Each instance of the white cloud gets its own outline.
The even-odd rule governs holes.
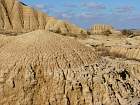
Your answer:
[[[85,3],[81,5],[83,6],[90,9],[96,9],[101,10],[102,9],[106,9],[106,6],[103,4],[101,4],[93,2],[91,3]]]
[[[133,6],[124,6],[116,8],[116,11],[119,13],[128,13],[133,12],[134,8]]]

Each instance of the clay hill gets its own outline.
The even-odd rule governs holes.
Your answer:
[[[51,32],[43,31],[40,30],[29,33],[17,36],[0,36],[0,100],[0,105],[56,105],[138,105],[140,102],[140,92],[139,88],[140,86],[139,82],[140,78],[140,66],[138,62],[134,62],[124,61],[120,59],[113,60],[108,58],[102,58],[98,56],[94,49],[85,46],[73,39],[67,38],[58,34],[55,34]]]
[[[61,20],[56,19],[53,17],[51,17],[46,14],[32,8],[23,3],[18,1],[19,0],[0,0],[0,30],[4,31],[15,32],[19,32],[17,33],[24,32],[28,32],[39,29],[43,29],[59,33],[64,34],[86,34],[86,31],[84,29],[80,28],[73,24],[68,23]]]
[[[131,38],[118,35],[91,35],[85,39],[79,38],[75,38],[67,37],[67,35],[72,33],[77,34],[82,34],[86,31],[76,26],[48,16],[42,12],[32,9],[23,3],[15,0],[1,0],[0,3],[0,105],[140,105],[140,40],[140,36],[135,36]],[[66,36],[59,35],[64,33]],[[20,35],[16,35],[17,32]]]

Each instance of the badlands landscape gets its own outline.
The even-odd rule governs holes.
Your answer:
[[[51,17],[44,13],[40,11],[34,9],[19,1],[15,0],[0,0],[0,105],[140,105],[140,35],[124,35],[118,31],[114,31],[113,27],[111,27],[111,33],[94,33],[95,30],[92,28],[88,30],[83,29],[73,24]],[[100,25],[100,27],[109,27],[104,25]],[[103,30],[107,28],[102,28],[97,30]]]

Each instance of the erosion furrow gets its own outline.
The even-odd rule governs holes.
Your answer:
[[[37,31],[18,36],[9,36],[2,38],[0,36],[0,40],[3,40],[3,45],[0,49],[0,105],[8,105],[6,104],[15,105],[138,105],[140,102],[140,67],[139,62],[129,60],[125,61],[122,59],[110,59],[107,57],[98,57],[95,51],[89,47],[80,44],[72,39],[61,36],[60,35],[45,31]]]

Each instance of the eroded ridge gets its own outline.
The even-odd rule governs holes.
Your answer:
[[[53,17],[51,17],[44,13],[34,9],[28,6],[23,3],[22,3],[17,0],[0,0],[0,29],[5,30],[7,32],[15,32],[13,33],[28,32],[33,31],[38,29],[42,29],[51,31],[63,34],[69,34],[67,33],[78,34],[86,34],[86,32],[85,30],[81,28],[76,26],[76,25],[65,22],[61,20],[59,20]]]
[[[86,47],[71,39],[67,39],[63,37],[49,32],[42,31],[33,32],[28,34],[19,36],[15,36],[10,42],[5,43],[0,49],[0,95],[0,104],[4,105],[10,103],[10,105],[47,105],[51,104],[52,105],[56,105],[75,104],[80,102],[84,104],[92,104],[92,96],[88,84],[92,85],[91,81],[93,72],[91,65],[98,59],[94,51],[87,47]]]
[[[113,46],[108,50],[111,56],[112,55],[113,55],[117,57],[121,57],[134,60],[140,61],[140,47],[138,46]]]

